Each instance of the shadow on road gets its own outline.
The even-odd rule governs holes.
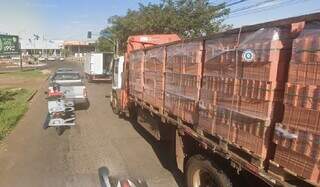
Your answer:
[[[43,129],[46,130],[49,126],[49,122],[50,118],[49,113],[47,113],[46,117],[43,123]]]
[[[184,187],[185,185],[182,172],[178,169],[175,162],[175,158],[174,158],[168,154],[170,152],[169,148],[170,147],[165,145],[158,141],[136,122],[134,122],[130,121],[130,122],[137,132],[151,145],[159,160],[164,168],[171,172],[176,182],[180,187]]]

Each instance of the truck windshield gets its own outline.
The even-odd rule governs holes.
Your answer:
[[[80,75],[77,73],[59,73],[55,75],[53,79],[56,80],[78,80],[80,79]]]

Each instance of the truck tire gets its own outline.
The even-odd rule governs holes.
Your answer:
[[[200,155],[195,155],[189,159],[186,165],[186,179],[187,187],[212,187],[210,186],[219,187],[232,187],[232,184],[229,179],[222,170],[219,170],[215,165],[214,167],[213,163],[204,157]]]

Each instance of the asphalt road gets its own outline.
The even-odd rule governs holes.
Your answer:
[[[54,129],[43,129],[43,125],[45,121],[47,112],[47,106],[45,98],[46,83],[44,83],[39,91],[30,104],[29,110],[19,123],[15,129],[4,141],[0,146],[0,187],[44,187],[48,186],[57,187],[82,187],[100,186],[98,174],[98,169],[105,166],[109,169],[112,176],[123,177],[133,177],[147,180],[148,186],[162,186],[166,187],[175,186],[181,186],[181,177],[169,163],[169,159],[166,154],[166,148],[160,146],[155,140],[139,127],[123,119],[120,119],[112,113],[107,96],[111,90],[111,85],[107,83],[93,83],[87,84],[88,94],[91,105],[88,110],[77,111],[77,117],[76,126],[64,132],[63,136],[58,136]],[[74,63],[66,63],[58,65],[63,66],[80,67]],[[53,70],[56,66],[51,66]]]

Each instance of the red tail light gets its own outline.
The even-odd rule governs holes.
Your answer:
[[[63,113],[57,112],[53,114],[53,117],[55,118],[59,118],[63,115],[61,114]]]
[[[62,93],[60,91],[51,89],[50,87],[48,90],[48,96],[62,96]]]

